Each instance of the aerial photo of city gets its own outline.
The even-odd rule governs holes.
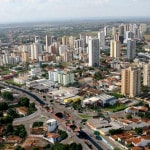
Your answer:
[[[0,101],[0,150],[150,150],[150,0],[0,0]]]

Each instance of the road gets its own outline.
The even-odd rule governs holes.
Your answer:
[[[45,110],[41,107],[40,106],[42,106],[46,104],[42,99],[41,101],[41,96],[37,95],[34,95],[37,93],[31,93],[31,92],[24,89],[19,88],[15,86],[6,84],[2,82],[0,82],[0,84],[6,87],[9,87],[13,89],[17,90],[26,94],[33,98],[34,100],[40,104],[40,105],[38,108],[37,112],[29,116],[17,119],[14,120],[13,124],[16,125],[21,124],[25,124],[26,127],[28,131],[28,134],[30,134],[29,131],[30,131],[30,127],[33,122],[41,117],[41,115],[46,116],[48,118],[54,118],[54,114],[52,114],[49,112]],[[78,126],[81,121],[81,119],[78,115],[76,111],[72,109],[68,109],[61,105],[57,103],[53,103],[55,104],[51,106],[54,108],[54,113],[59,112],[63,112],[65,111],[72,116],[72,120],[74,120]],[[93,149],[104,150],[108,150],[108,148],[106,144],[102,141],[98,141],[94,138],[96,137],[91,137],[87,131],[86,135],[88,140],[92,143],[93,147]],[[73,133],[69,133],[70,137],[72,137],[68,139],[71,141],[73,140],[75,142],[80,143],[82,144],[84,149],[87,150],[87,147],[83,140],[80,139],[77,135]],[[65,123],[57,119],[57,120],[59,124],[62,129],[67,130]],[[84,126],[83,128],[83,133],[84,131]]]

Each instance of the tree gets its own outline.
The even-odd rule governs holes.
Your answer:
[[[126,115],[127,120],[128,119],[132,119],[132,115],[130,113]]]
[[[1,102],[0,105],[0,109],[1,111],[9,109],[8,108],[8,104],[5,102]]]
[[[2,96],[5,100],[12,101],[14,98],[12,94],[12,93],[5,91],[7,92],[3,92],[2,95]]]
[[[68,135],[65,131],[61,130],[58,130],[58,134],[60,135],[61,139],[62,140],[66,139],[68,136]]]
[[[98,73],[97,71],[94,75],[94,78],[95,80],[99,80],[103,78],[102,77],[100,70]]]
[[[123,133],[123,129],[119,128],[121,129],[113,129],[109,130],[109,134],[112,135],[119,134]]]
[[[14,150],[26,150],[24,148],[19,145],[17,146],[16,146]]]
[[[120,148],[116,148],[118,147],[114,148],[114,150],[120,150]]]
[[[34,103],[30,103],[29,106],[30,108],[34,108],[35,110],[35,103],[33,102]]]
[[[18,102],[18,105],[22,106],[29,107],[29,101],[30,101],[27,97],[23,97],[19,99],[21,100]]]
[[[12,124],[8,124],[6,128],[6,133],[8,134],[9,133],[13,133],[13,128]]]
[[[137,135],[141,135],[143,133],[143,129],[141,128],[135,128],[135,130],[134,130]]]
[[[25,138],[27,133],[24,125],[19,125],[19,127],[18,125],[14,131],[14,133],[15,135],[20,137],[21,138]]]
[[[7,114],[13,117],[14,118],[18,116],[17,112],[14,110],[10,108],[9,108],[7,112]]]
[[[147,147],[150,148],[150,143],[149,144],[148,142]]]
[[[75,143],[71,143],[69,146],[69,150],[76,150],[77,146],[77,144]]]
[[[82,145],[80,144],[78,144],[76,148],[76,150],[82,150]]]

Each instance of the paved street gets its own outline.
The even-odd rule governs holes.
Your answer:
[[[31,97],[33,98],[31,99],[35,99],[38,105],[37,110],[38,111],[29,116],[21,118],[15,119],[13,123],[14,125],[23,124],[24,124],[27,130],[28,130],[28,135],[29,133],[30,135],[29,130],[31,126],[34,121],[39,121],[40,118],[45,116],[45,120],[50,118],[54,118],[58,121],[60,128],[67,131],[69,136],[69,138],[65,141],[67,142],[63,141],[65,143],[66,143],[74,141],[74,142],[81,143],[83,146],[83,150],[87,150],[87,146],[82,139],[78,138],[75,133],[71,132],[71,134],[67,129],[65,125],[65,120],[63,121],[58,119],[55,115],[55,113],[60,112],[65,112],[71,115],[71,120],[74,120],[76,125],[80,125],[81,119],[76,111],[72,109],[68,109],[61,105],[57,103],[51,104],[48,99],[49,98],[46,98],[47,102],[46,102],[40,99],[42,99],[42,95],[39,94],[34,92],[35,93],[31,93],[30,91],[18,88],[13,86],[8,86],[15,89],[16,90],[23,92]],[[103,150],[107,150],[110,149],[103,141],[99,141],[95,139],[93,132],[91,129],[87,129],[89,128],[85,125],[81,127],[84,129],[82,130],[86,131],[86,132],[89,136],[90,141],[94,144],[92,144],[93,149],[102,149],[97,147],[102,147]],[[54,112],[52,113],[49,112],[44,108],[40,105],[46,104],[44,103],[48,103],[52,107],[54,108]],[[5,86],[7,86],[6,84]]]

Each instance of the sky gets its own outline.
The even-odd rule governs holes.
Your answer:
[[[89,19],[96,18],[121,17],[149,17],[150,15],[150,0],[0,0],[0,23],[19,22],[24,22],[45,21],[62,20],[73,19]]]

